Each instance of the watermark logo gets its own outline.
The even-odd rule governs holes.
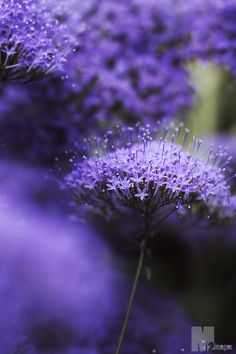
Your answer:
[[[201,352],[218,351],[222,351],[226,352],[232,350],[232,345],[226,344],[216,344],[215,341],[215,328],[210,326],[202,327],[201,327],[195,326],[197,327],[192,327],[191,332],[191,348],[192,352]]]

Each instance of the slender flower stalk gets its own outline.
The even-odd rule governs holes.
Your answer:
[[[146,250],[147,242],[147,236],[145,240],[144,238],[142,242],[140,248],[141,248],[139,260],[134,280],[133,285],[128,304],[125,316],[120,335],[115,354],[120,354],[122,349],[122,347],[127,329],[128,323],[130,317],[133,304],[137,288],[141,273],[143,265]]]
[[[137,267],[130,296],[127,307],[119,338],[116,349],[115,354],[119,354],[121,353],[124,340],[128,325],[128,323],[131,313],[137,289],[144,263],[149,240],[151,232],[149,229],[149,216],[148,209],[147,207],[146,213],[143,215],[144,227],[143,233],[140,244],[140,253]]]

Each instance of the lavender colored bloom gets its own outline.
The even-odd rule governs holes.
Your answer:
[[[193,39],[192,43],[193,47],[193,55],[220,65],[231,71],[236,76],[236,53],[236,6],[235,1],[229,0],[209,1],[199,2],[198,10],[198,14],[195,18],[193,29]]]
[[[227,214],[235,213],[235,198],[230,196],[228,180],[225,176],[225,167],[230,159],[225,156],[224,150],[220,150],[214,153],[211,148],[206,158],[201,158],[200,151],[201,142],[194,139],[189,151],[185,150],[188,132],[186,129],[182,144],[176,142],[181,131],[181,127],[175,128],[171,126],[165,133],[165,138],[152,139],[149,128],[127,129],[119,134],[128,136],[126,142],[124,137],[120,142],[120,146],[116,148],[113,142],[113,138],[109,133],[105,140],[97,143],[97,149],[95,156],[89,157],[84,156],[84,162],[75,163],[74,170],[67,176],[65,182],[67,188],[71,189],[76,199],[80,202],[86,202],[94,207],[103,208],[129,207],[140,211],[152,215],[158,210],[167,206],[173,206],[180,213],[184,213],[186,209],[196,205],[207,207],[209,213],[214,213],[219,210]],[[99,153],[99,149],[107,151],[103,154]]]
[[[81,40],[81,47],[74,65],[68,70],[73,81],[74,90],[79,91],[79,114],[89,120],[94,120],[103,123],[110,119],[112,125],[114,121],[127,121],[132,122],[162,119],[171,119],[184,113],[185,109],[190,107],[193,103],[192,90],[189,83],[189,76],[183,65],[186,61],[189,36],[187,16],[183,16],[173,5],[173,1],[168,1],[164,4],[160,1],[153,1],[135,0],[129,1],[103,0],[99,2],[90,0],[83,12],[83,18],[88,28]],[[80,61],[81,72],[75,71],[76,60]]]
[[[52,8],[52,3],[44,0],[5,0],[0,2],[0,80],[11,80],[29,81],[42,78],[49,73],[57,69],[61,69],[65,62],[69,50],[76,45],[75,40],[64,22],[57,19],[61,14],[59,10],[60,6],[56,3]]]

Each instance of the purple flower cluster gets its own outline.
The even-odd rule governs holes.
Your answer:
[[[193,48],[193,55],[202,59],[211,61],[224,67],[229,70],[236,76],[236,5],[235,1],[230,0],[210,1],[209,0],[205,2],[200,2],[199,14],[195,18],[193,29],[193,40],[192,44]]]
[[[99,2],[90,0],[83,12],[83,18],[89,29],[84,33],[78,57],[80,62],[80,79],[75,79],[76,90],[81,92],[81,103],[80,110],[81,116],[89,119],[93,117],[102,122],[113,121],[127,121],[132,122],[154,120],[165,118],[171,119],[184,113],[185,109],[193,104],[192,89],[189,82],[189,76],[183,65],[187,59],[189,34],[187,17],[177,10],[172,1],[168,1],[164,4],[160,1],[150,0],[146,1],[134,0],[129,1],[103,0]],[[71,66],[73,71],[75,66]],[[71,73],[71,78],[75,74]]]
[[[93,0],[80,6],[81,19],[73,18],[73,23],[86,24],[86,30],[79,29],[80,37],[79,51],[68,56],[64,75],[51,75],[48,79],[22,86],[3,87],[0,102],[1,115],[0,120],[1,140],[10,154],[18,158],[23,156],[29,160],[33,160],[51,162],[54,157],[61,154],[75,140],[80,140],[82,134],[92,134],[104,125],[112,127],[115,122],[151,122],[164,119],[169,120],[184,113],[193,103],[193,90],[190,85],[188,72],[183,66],[187,57],[188,40],[187,17],[180,12],[171,10],[172,1],[168,2],[164,6],[161,1],[141,1],[133,0],[129,3],[123,2],[102,0],[99,4]],[[60,11],[54,9],[54,13],[65,13],[66,25],[70,24],[72,15],[63,7]],[[186,22],[186,26],[178,25]],[[69,2],[73,8],[73,1]]]
[[[61,69],[66,60],[67,55],[72,46],[76,46],[75,39],[71,34],[65,23],[57,18],[61,14],[59,10],[59,5],[55,5],[54,12],[51,11],[50,2],[42,0],[0,0],[0,80],[29,81],[42,78],[56,69]]]
[[[219,209],[227,209],[229,213],[235,212],[235,199],[230,197],[229,184],[225,175],[225,165],[231,160],[225,156],[224,150],[220,150],[215,153],[210,149],[208,156],[202,158],[200,150],[201,142],[194,139],[188,151],[184,150],[187,139],[188,131],[185,132],[182,144],[176,142],[181,132],[181,128],[171,128],[163,133],[167,136],[153,139],[148,128],[139,128],[139,130],[128,129],[127,134],[132,138],[122,141],[119,148],[114,147],[113,138],[109,136],[102,142],[98,142],[95,156],[89,157],[84,157],[84,161],[76,164],[74,170],[66,178],[66,186],[73,191],[76,200],[86,202],[96,207],[112,206],[115,208],[119,205],[136,209],[151,214],[168,205],[172,205],[181,212],[195,204],[200,204],[208,207],[208,212],[215,212]],[[134,142],[132,137],[138,136],[138,141]],[[100,153],[105,150],[105,154]]]

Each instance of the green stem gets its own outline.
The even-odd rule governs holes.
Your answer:
[[[138,264],[131,292],[127,308],[120,335],[117,347],[115,353],[116,354],[121,354],[122,345],[123,345],[125,334],[127,329],[128,323],[132,308],[138,284],[139,281],[142,268],[145,255],[146,247],[148,238],[146,237],[144,238],[141,244],[141,250]]]

